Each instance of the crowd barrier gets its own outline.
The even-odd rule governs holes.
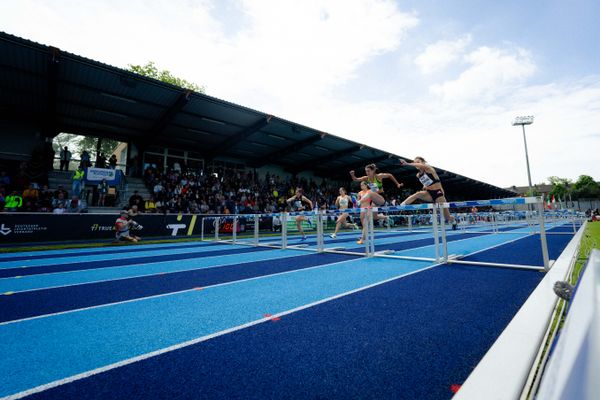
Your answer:
[[[134,218],[142,227],[136,234],[142,238],[198,236],[202,239],[283,248],[296,248],[321,252],[349,252],[342,248],[324,245],[325,235],[334,231],[337,217],[347,213],[351,222],[365,227],[364,244],[360,251],[354,246],[350,253],[368,256],[395,256],[388,251],[378,251],[375,245],[377,239],[375,233],[383,230],[394,231],[404,230],[420,232],[434,239],[436,254],[429,260],[440,262],[462,262],[448,253],[447,248],[446,232],[449,228],[445,219],[440,217],[447,208],[458,222],[461,233],[505,233],[505,227],[523,225],[533,234],[540,234],[544,249],[545,233],[544,224],[553,221],[571,221],[575,232],[582,216],[577,213],[544,211],[541,198],[521,198],[426,204],[404,205],[372,208],[340,210],[322,210],[281,213],[225,215],[157,214],[140,214]],[[0,217],[0,243],[11,243],[114,239],[114,227],[118,214],[81,214],[3,213]],[[316,239],[316,246],[311,247],[301,243],[288,243],[288,237],[297,234],[297,217],[304,217],[301,226]],[[489,207],[491,211],[477,213],[476,218],[463,210],[474,207]],[[513,211],[494,211],[493,206],[514,206]],[[544,267],[548,269],[549,263],[545,254]],[[416,259],[406,255],[402,258]]]

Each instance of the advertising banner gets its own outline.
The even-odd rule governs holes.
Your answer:
[[[110,185],[115,185],[120,182],[121,178],[122,171],[114,169],[97,168],[93,167],[87,167],[85,175],[85,181],[92,183],[99,183],[102,179],[106,179],[107,183]]]
[[[0,246],[4,243],[17,243],[86,240],[111,240],[115,238],[115,223],[119,215],[115,214],[63,214],[59,215],[38,213],[2,213],[0,217]],[[133,231],[135,235],[145,238],[158,237],[199,235],[200,231],[202,216],[196,215],[183,215],[171,214],[165,215],[145,214],[132,218],[142,227]]]

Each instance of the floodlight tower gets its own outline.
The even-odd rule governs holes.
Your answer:
[[[523,135],[525,151],[528,178],[529,190],[529,196],[533,196],[532,184],[528,154],[527,144],[525,130],[524,126],[533,124],[534,116],[517,116],[511,125],[515,126],[519,126],[518,125],[522,126]]]

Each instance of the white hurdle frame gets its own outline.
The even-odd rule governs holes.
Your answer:
[[[457,258],[448,259],[447,243],[443,244],[444,252],[443,257],[444,261],[450,264],[454,264],[477,265],[499,267],[522,269],[542,270],[547,272],[550,268],[545,226],[545,220],[543,204],[543,198],[539,197],[526,197],[524,198],[514,198],[491,200],[486,200],[459,202],[448,202],[436,205],[441,209],[455,207],[482,206],[507,205],[508,204],[533,204],[537,206],[537,214],[538,221],[543,262],[543,266],[524,265],[504,263],[497,263],[474,261],[468,261]],[[500,233],[497,228],[493,229],[494,234]],[[443,232],[442,239],[446,243],[445,235]],[[537,233],[533,228],[530,234]]]
[[[218,242],[286,249],[292,249],[322,253],[324,252],[375,257],[429,261],[441,263],[491,266],[548,271],[551,266],[549,258],[546,225],[547,220],[572,224],[574,233],[584,219],[580,214],[571,211],[557,212],[551,215],[544,210],[544,203],[542,197],[527,197],[525,198],[516,198],[428,204],[404,205],[378,208],[376,212],[430,210],[435,251],[435,258],[413,257],[391,254],[386,251],[375,251],[376,247],[374,220],[374,212],[371,208],[328,211],[317,210],[309,212],[286,212],[269,214],[224,215],[203,216],[201,224],[201,240],[206,240],[205,229],[211,220],[215,228],[212,240]],[[541,266],[486,262],[474,262],[463,260],[454,255],[450,257],[448,249],[447,224],[443,216],[443,208],[480,206],[513,205],[526,205],[535,206],[525,211],[524,227],[530,227],[529,235],[540,233],[540,243],[542,251],[543,265]],[[359,214],[365,212],[365,229],[364,253],[336,248],[325,248],[325,225],[326,216],[337,215],[342,213]],[[316,247],[301,245],[290,246],[288,242],[288,219],[301,215],[315,217],[316,231]],[[281,221],[281,243],[260,243],[260,218],[279,217]],[[490,234],[507,234],[511,232],[502,232],[501,226],[510,225],[513,220],[503,217],[499,219],[499,213],[495,210],[490,213]],[[250,241],[239,240],[237,232],[241,217],[254,220],[254,231]],[[229,219],[233,221],[232,239],[220,238],[220,221]],[[414,231],[413,214],[406,214],[409,232]],[[549,234],[572,234],[569,232],[553,232]]]

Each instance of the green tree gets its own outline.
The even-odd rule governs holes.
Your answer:
[[[585,175],[581,175],[578,179],[573,186],[573,197],[578,199],[591,198],[600,198],[600,185],[590,176]]]
[[[184,79],[176,77],[168,70],[159,70],[156,66],[154,62],[150,61],[144,65],[140,65],[128,64],[128,69],[133,72],[144,76],[159,80],[163,82],[167,83],[197,92],[204,93],[206,92],[204,87],[188,81]]]
[[[98,138],[89,136],[82,136],[84,137],[79,137],[78,146],[79,153],[80,151],[87,150],[91,158],[93,162],[97,155],[96,153]],[[110,157],[119,144],[119,142],[111,139],[103,138],[101,143],[100,152],[106,156],[107,158]]]
[[[571,189],[572,181],[566,178],[562,178],[554,176],[548,178],[552,188],[548,195],[551,197],[553,196],[557,199],[565,200],[570,193]]]
[[[83,150],[87,150],[90,155],[92,161],[94,161],[97,155],[96,153],[98,138],[90,136],[84,136],[66,133],[61,133],[53,139],[53,146],[57,157],[63,147],[67,146],[72,154],[73,159],[80,159],[81,153]],[[103,138],[101,145],[100,152],[104,154],[107,158],[112,154],[119,144],[119,142],[115,140]]]

